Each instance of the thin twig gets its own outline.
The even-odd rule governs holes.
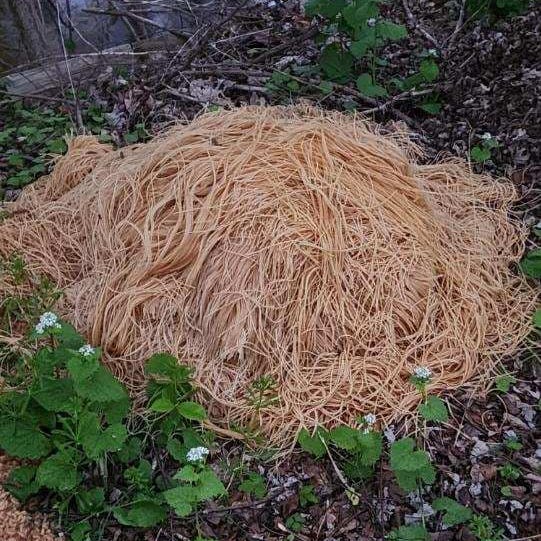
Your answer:
[[[409,23],[412,28],[416,30],[421,34],[429,41],[438,49],[441,49],[441,47],[437,40],[428,32],[421,26],[412,12],[408,4],[407,0],[401,0]]]
[[[315,26],[310,28],[306,31],[295,37],[261,54],[251,61],[254,63],[259,63],[276,54],[285,50],[288,50],[292,45],[296,45],[305,41],[315,36],[319,32],[318,28]]]

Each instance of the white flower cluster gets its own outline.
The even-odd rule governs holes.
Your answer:
[[[376,23],[376,18],[369,18],[367,21],[367,25],[370,27],[374,27]]]
[[[438,51],[436,49],[432,48],[428,50],[428,54],[432,56],[438,56]]]
[[[481,137],[482,140],[490,140],[492,139],[492,135],[488,132],[485,132]]]
[[[79,348],[78,352],[82,355],[86,357],[93,355],[95,353],[95,349],[89,344],[85,344],[85,345],[80,348]]]
[[[192,448],[187,452],[186,459],[190,462],[198,462],[205,459],[209,453],[209,449],[199,446],[201,447],[196,447]]]
[[[364,422],[368,425],[373,425],[376,423],[377,419],[375,414],[371,413],[369,413],[363,417]]]
[[[35,332],[40,335],[44,333],[46,329],[53,328],[61,328],[60,322],[59,324],[57,315],[51,312],[46,312],[41,315],[38,323],[35,327]]]
[[[428,381],[431,377],[432,373],[430,369],[426,367],[420,366],[413,369],[413,375],[420,380]]]

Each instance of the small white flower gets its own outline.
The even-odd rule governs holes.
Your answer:
[[[190,462],[198,462],[205,459],[208,454],[209,454],[209,450],[205,447],[196,447],[192,448],[187,452],[186,459]]]
[[[86,344],[80,348],[78,350],[80,354],[86,357],[93,355],[95,353],[95,349],[89,344]]]
[[[420,366],[413,369],[413,375],[420,380],[428,381],[431,377],[432,373],[430,369],[426,367]]]
[[[436,49],[432,48],[428,50],[428,54],[432,56],[438,56],[438,51]]]
[[[375,414],[371,413],[367,414],[363,417],[364,422],[368,425],[373,425],[376,423],[377,419]]]
[[[39,323],[35,327],[35,332],[38,334],[43,334],[46,329],[51,328],[57,328],[57,329],[61,328],[57,315],[51,312],[46,312],[40,316]]]
[[[375,26],[377,20],[375,19],[377,18],[370,18],[367,20],[367,24],[370,28],[371,27]]]
[[[486,140],[490,140],[492,139],[492,135],[488,132],[485,132],[481,137],[481,139]]]

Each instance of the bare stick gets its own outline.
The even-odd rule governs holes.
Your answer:
[[[421,26],[412,12],[408,5],[407,0],[401,0],[409,23],[412,28],[416,30],[421,34],[437,48],[441,49],[440,45],[436,39]]]

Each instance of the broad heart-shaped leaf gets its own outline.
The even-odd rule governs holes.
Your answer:
[[[195,421],[202,421],[206,419],[207,415],[204,407],[199,404],[195,402],[186,401],[178,404],[177,409],[180,414],[187,419]]]
[[[366,0],[362,2],[355,1],[342,10],[342,14],[345,21],[354,32],[357,32],[364,28],[368,19],[377,17],[379,13],[378,1]]]
[[[533,325],[536,327],[541,329],[541,308],[538,308],[534,313],[532,319]]]
[[[21,458],[37,459],[47,455],[51,450],[51,443],[47,437],[41,433],[37,427],[26,422],[2,417],[0,420],[0,447],[10,456]]]
[[[36,466],[20,466],[11,470],[11,471],[4,485],[5,488],[20,501],[25,501],[30,496],[38,492],[40,487],[39,486],[35,479],[37,468]]]
[[[329,437],[330,441],[340,448],[346,450],[351,451],[357,446],[358,440],[359,431],[348,426],[342,425],[332,429],[329,433]]]
[[[521,269],[523,273],[532,278],[536,278],[537,279],[541,278],[541,248],[537,248],[529,252],[522,260],[520,264]]]
[[[432,503],[432,507],[437,510],[444,512],[443,519],[443,524],[447,526],[452,526],[469,521],[472,516],[472,510],[460,504],[453,499],[446,497],[436,498]]]
[[[474,146],[470,151],[470,156],[473,161],[478,163],[482,163],[490,159],[491,155],[490,150],[484,147],[478,146]]]
[[[199,475],[191,464],[187,464],[176,473],[173,478],[179,480],[189,482],[195,482],[199,479]]]
[[[54,490],[65,491],[73,490],[79,483],[81,479],[80,474],[75,463],[75,456],[70,453],[57,452],[56,454],[52,455],[43,461],[38,468],[36,478],[37,481],[40,485]]]
[[[303,450],[311,454],[317,458],[320,458],[326,454],[326,448],[320,437],[324,432],[318,428],[313,436],[305,429],[303,428],[299,433],[297,441]]]
[[[72,325],[60,319],[61,329],[57,337],[59,344],[65,348],[76,350],[83,346],[85,342],[81,335],[78,333]]]
[[[387,90],[383,87],[375,83],[374,82],[371,75],[367,73],[364,73],[359,76],[357,80],[356,85],[359,91],[363,94],[369,97],[379,97],[388,95]]]
[[[98,369],[100,365],[97,357],[91,356],[85,357],[74,353],[67,361],[66,365],[69,373],[75,382],[80,383],[94,374]]]
[[[114,452],[121,449],[127,437],[127,432],[125,426],[119,423],[111,425],[104,430],[102,430],[99,417],[96,413],[90,412],[86,412],[81,415],[79,423],[79,442],[89,458],[96,459],[105,452]]]
[[[168,399],[164,397],[158,397],[149,407],[150,410],[156,412],[163,413],[171,411],[175,406],[173,402]]]
[[[320,57],[320,64],[326,76],[333,81],[344,82],[350,79],[354,60],[353,55],[347,51],[344,51],[338,43],[332,43],[324,48]]]
[[[305,14],[309,17],[314,17],[318,15],[328,19],[334,18],[347,4],[347,0],[309,0],[305,5]]]
[[[359,433],[357,439],[357,447],[355,452],[359,455],[361,464],[368,466],[372,466],[380,459],[382,451],[382,434],[376,431],[371,431],[366,433]]]
[[[142,442],[138,437],[134,436],[129,438],[117,455],[118,458],[122,463],[127,464],[136,460],[140,455],[142,451]]]
[[[167,450],[173,459],[177,461],[181,462],[186,460],[186,454],[188,450],[187,446],[185,446],[182,442],[175,438],[169,436],[166,446]]]
[[[102,402],[108,402],[126,399],[127,394],[121,383],[103,366],[99,366],[97,370],[89,377],[79,382],[76,381],[74,385],[75,390],[78,395],[91,401]]]
[[[428,101],[419,105],[418,107],[422,110],[430,114],[438,114],[440,113],[442,108],[442,104],[440,102],[434,101]]]
[[[197,497],[199,501],[202,501],[226,494],[227,492],[222,482],[210,468],[207,468],[199,474],[199,480],[197,486]]]
[[[419,406],[419,412],[425,419],[429,421],[444,422],[448,420],[448,413],[447,408],[444,401],[438,397],[431,395],[429,395],[424,403]]]
[[[399,486],[406,492],[411,492],[415,491],[418,487],[417,480],[417,476],[415,473],[403,470],[395,470],[394,473],[398,482]]]
[[[397,41],[406,37],[407,37],[408,33],[405,26],[388,21],[383,21],[377,23],[375,27],[378,36],[387,39],[394,41]]]
[[[198,502],[197,493],[197,488],[192,486],[183,485],[181,486],[175,487],[164,492],[162,494],[166,501],[173,509],[178,516],[184,517],[190,514],[193,510],[194,505]]]
[[[388,537],[391,541],[428,541],[430,537],[425,527],[421,525],[410,525],[406,526],[402,526],[395,530],[391,531]]]
[[[158,353],[151,356],[145,365],[145,372],[150,375],[172,376],[178,365],[178,360],[173,356],[167,353]]]
[[[114,507],[112,510],[117,521],[122,525],[147,528],[160,524],[167,518],[167,512],[165,507],[155,500],[146,499],[134,502],[127,507]]]
[[[56,379],[43,378],[40,389],[32,393],[33,398],[44,408],[48,411],[56,412],[67,411],[72,411],[73,408],[71,400],[75,397],[72,381],[68,378]]]
[[[361,35],[358,40],[352,42],[350,46],[350,51],[354,57],[358,59],[363,57],[367,52],[368,50],[373,48],[376,44],[376,32],[375,27],[367,27],[363,31]]]
[[[428,456],[426,452],[419,450],[414,450],[415,444],[413,439],[409,438],[405,438],[395,442],[391,445],[390,456],[390,464],[401,488],[407,491],[411,491],[417,489],[417,483],[422,481],[427,484],[432,484],[435,480],[435,470],[431,464]]]
[[[421,62],[419,70],[421,74],[427,82],[433,82],[438,78],[439,74],[439,68],[434,59],[430,58],[426,58]]]
[[[81,491],[76,494],[76,502],[79,512],[84,515],[91,514],[102,510],[105,500],[104,488],[96,487],[91,489]]]

